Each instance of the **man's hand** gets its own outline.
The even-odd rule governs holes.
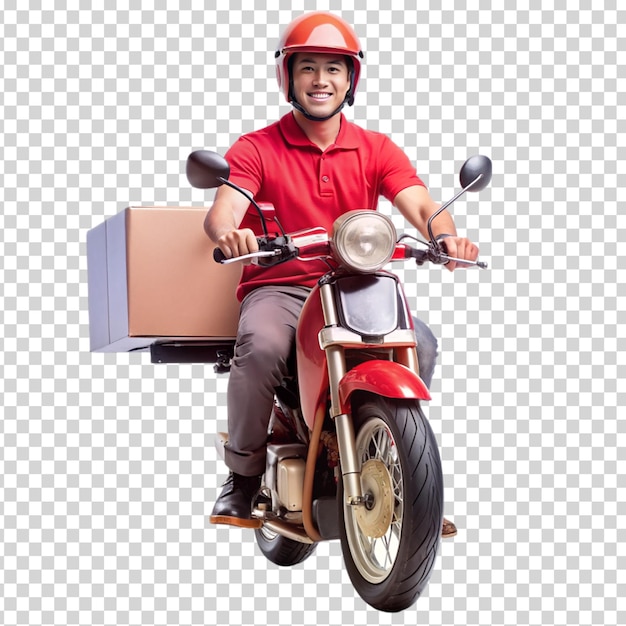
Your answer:
[[[227,258],[242,256],[259,250],[257,239],[253,231],[247,228],[245,229],[234,229],[227,232],[217,239],[217,244]]]
[[[448,256],[459,259],[465,259],[469,261],[475,261],[479,253],[479,248],[468,239],[463,237],[449,236],[439,241],[440,245]],[[453,261],[449,261],[445,266],[448,270],[453,271],[457,268],[464,268],[469,266]]]

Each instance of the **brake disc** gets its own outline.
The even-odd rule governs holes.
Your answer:
[[[355,516],[360,529],[366,536],[373,538],[380,538],[388,531],[393,517],[394,507],[394,497],[391,478],[388,469],[382,461],[371,458],[361,468],[361,480],[363,492],[366,498],[366,503],[356,508]]]

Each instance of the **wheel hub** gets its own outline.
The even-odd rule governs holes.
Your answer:
[[[394,498],[391,478],[385,464],[379,460],[370,459],[361,468],[361,481],[367,504],[356,508],[355,515],[358,525],[363,534],[372,538],[381,538],[388,530],[392,520],[394,508]]]

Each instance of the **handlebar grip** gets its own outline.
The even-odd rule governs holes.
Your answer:
[[[220,248],[216,247],[213,252],[213,257],[214,261],[218,263],[222,263],[227,258]]]
[[[417,265],[421,265],[425,263],[428,259],[428,251],[424,249],[416,249],[411,249],[411,255],[415,260]]]

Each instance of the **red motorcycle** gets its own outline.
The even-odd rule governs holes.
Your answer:
[[[258,252],[229,260],[216,248],[214,258],[223,264],[248,259],[265,267],[295,259],[325,258],[331,268],[312,290],[302,310],[297,330],[293,375],[277,389],[268,435],[267,462],[261,488],[251,503],[252,514],[263,522],[255,534],[260,549],[271,562],[285,566],[297,564],[312,554],[319,541],[340,539],[347,571],[357,592],[368,604],[382,611],[399,611],[411,606],[425,589],[437,558],[443,515],[443,476],[437,442],[421,406],[431,395],[420,378],[412,316],[398,277],[383,269],[389,262],[413,259],[419,264],[455,261],[484,268],[487,264],[451,259],[432,233],[431,224],[438,214],[466,191],[478,191],[490,184],[491,160],[479,155],[467,159],[460,172],[462,190],[428,221],[429,242],[414,240],[420,245],[410,245],[408,236],[398,238],[391,220],[379,212],[368,210],[349,211],[336,220],[331,234],[318,227],[290,234],[283,232],[270,205],[259,206],[250,195],[229,181],[230,166],[219,154],[201,150],[188,156],[187,175],[193,187],[212,188],[224,184],[240,190],[258,210],[264,232]],[[219,367],[227,370],[230,354],[222,353]]]

